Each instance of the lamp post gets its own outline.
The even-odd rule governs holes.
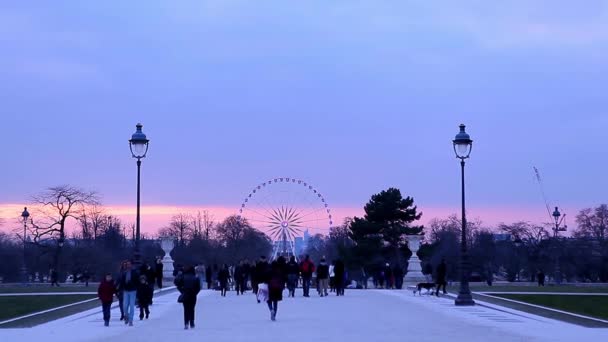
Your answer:
[[[136,132],[132,136],[129,142],[132,157],[137,159],[137,198],[136,221],[136,227],[135,246],[133,255],[135,267],[139,267],[141,265],[140,246],[140,187],[141,163],[141,159],[145,157],[148,150],[149,142],[142,130],[143,125],[139,122],[136,126]]]
[[[462,218],[461,241],[460,266],[460,289],[457,297],[455,301],[455,305],[460,306],[470,306],[475,305],[469,286],[469,276],[470,266],[468,258],[467,243],[467,239],[466,226],[467,228],[465,205],[465,176],[464,172],[465,168],[465,160],[469,158],[472,148],[472,140],[465,130],[465,124],[460,124],[460,131],[455,137],[453,141],[453,145],[456,156],[461,162],[461,183],[462,205]]]
[[[561,284],[561,274],[559,252],[559,248],[558,244],[559,234],[560,231],[564,231],[567,229],[564,227],[560,227],[565,217],[566,216],[561,214],[558,207],[554,207],[556,208],[552,214],[555,224],[553,229],[554,233],[554,239],[555,261],[555,265],[554,276],[556,284]]]
[[[21,216],[23,220],[23,262],[22,271],[21,269],[24,285],[28,282],[27,270],[26,261],[26,241],[27,225],[27,221],[30,215],[27,209],[27,207],[26,206],[21,214]]]

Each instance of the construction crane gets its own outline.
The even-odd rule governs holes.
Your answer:
[[[563,232],[567,230],[567,226],[565,223],[566,214],[561,214],[558,207],[556,206],[553,212],[551,211],[544,187],[544,186],[539,170],[535,167],[533,167],[534,171],[535,177],[539,185],[542,197],[548,214],[550,218],[554,223],[554,225],[552,229],[556,238],[558,236],[559,232]]]

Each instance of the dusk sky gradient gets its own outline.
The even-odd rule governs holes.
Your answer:
[[[136,165],[130,155],[127,141],[140,121],[151,142],[148,157],[142,163],[142,204],[149,206],[234,208],[235,213],[244,197],[258,184],[273,177],[294,177],[306,180],[321,190],[330,205],[346,213],[358,213],[372,194],[392,186],[413,197],[427,219],[458,212],[460,204],[460,171],[450,143],[463,122],[475,143],[467,167],[467,197],[470,215],[489,223],[524,219],[542,223],[548,219],[532,167],[540,169],[551,204],[563,206],[572,219],[577,210],[607,202],[606,154],[608,61],[608,1],[401,1],[364,0],[308,1],[200,1],[5,1],[0,2],[0,143],[3,153],[0,201],[3,216],[16,216],[5,209],[27,203],[30,196],[51,185],[68,184],[99,190],[106,205],[134,208]]]

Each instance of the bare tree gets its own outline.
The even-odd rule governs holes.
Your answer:
[[[69,218],[79,220],[82,215],[84,208],[88,205],[99,205],[99,196],[94,192],[67,185],[63,185],[49,188],[37,195],[33,196],[32,201],[34,204],[39,206],[38,215],[38,219],[35,223],[32,221],[31,233],[35,244],[40,244],[50,240],[56,240],[58,243],[54,262],[57,269],[58,260],[66,234],[66,224]]]
[[[193,234],[193,229],[191,224],[193,220],[191,216],[183,213],[180,213],[173,216],[168,226],[163,228],[159,231],[159,236],[168,236],[177,237],[179,244],[183,246],[187,240],[191,238]]]
[[[103,208],[97,205],[88,205],[83,208],[82,213],[79,219],[82,235],[83,239],[91,239],[96,240],[101,233],[104,228],[108,223],[108,218],[109,216],[105,214]]]
[[[578,226],[574,233],[574,236],[580,238],[592,238],[602,243],[606,241],[608,230],[608,205],[603,204],[593,209],[587,208],[580,211],[576,218],[576,222]]]
[[[521,221],[510,224],[505,224],[503,223],[499,224],[498,229],[503,232],[511,235],[515,239],[519,239],[524,242],[532,246],[538,246],[542,240],[548,237],[549,235],[547,231],[543,226],[537,225],[532,224],[528,222]]]

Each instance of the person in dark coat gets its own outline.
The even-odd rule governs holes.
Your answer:
[[[160,257],[159,256],[156,260],[155,267],[155,274],[156,284],[159,289],[163,288],[162,287],[163,276],[163,272],[164,266]]]
[[[335,260],[334,269],[336,288],[336,292],[337,296],[344,296],[345,280],[345,266],[342,260],[340,259]]]
[[[184,329],[193,328],[195,327],[194,318],[195,320],[195,308],[198,294],[201,290],[200,285],[200,281],[195,274],[194,267],[189,266],[184,269],[184,271],[174,282],[179,292],[180,292],[184,310]]]
[[[205,274],[207,286],[208,289],[211,289],[212,281],[212,269],[210,265],[206,267]]]
[[[60,286],[58,282],[58,274],[57,272],[53,267],[50,271],[51,287],[55,286],[59,287]]]
[[[543,271],[541,270],[539,270],[537,275],[538,281],[538,286],[545,286],[545,275]]]
[[[116,291],[112,275],[107,273],[98,288],[98,298],[101,300],[104,324],[106,327],[109,326],[111,307],[113,301],[113,297]]]
[[[299,264],[295,261],[295,257],[291,256],[289,262],[286,267],[287,279],[287,287],[289,292],[288,297],[295,297],[295,290],[298,282],[299,276]]]
[[[239,295],[244,294],[244,293],[246,286],[245,270],[244,266],[244,262],[242,259],[239,264],[235,267],[234,272],[234,277],[235,287],[237,295]]]
[[[329,266],[327,263],[325,258],[322,258],[318,265],[317,270],[317,279],[319,286],[319,293],[321,297],[328,296],[329,273]]]
[[[153,284],[149,284],[145,275],[140,275],[140,282],[137,289],[137,294],[136,296],[140,311],[139,317],[142,321],[145,313],[145,318],[148,319],[150,312],[149,307],[152,303],[153,291]]]
[[[89,269],[86,267],[83,273],[82,278],[85,283],[85,287],[88,287],[90,278],[91,278]]]
[[[221,296],[225,297],[227,292],[230,276],[229,272],[228,265],[224,264],[224,265],[218,273],[218,280],[220,284]]]
[[[267,280],[269,292],[267,303],[271,316],[271,320],[274,321],[276,320],[276,316],[278,309],[278,302],[283,300],[282,292],[286,281],[286,275],[280,261],[275,260],[270,267],[270,270],[267,276]],[[285,264],[284,259],[283,260],[283,264]]]
[[[393,274],[395,281],[395,288],[398,289],[402,289],[403,283],[404,271],[402,267],[398,264],[396,264],[393,269]]]
[[[252,276],[252,285],[254,293],[257,295],[258,289],[258,284],[264,283],[268,274],[269,269],[269,265],[267,261],[265,256],[261,256],[260,260],[258,262],[255,267],[254,272]],[[259,304],[259,299],[258,302]]]
[[[119,272],[115,278],[115,283],[114,281],[116,295],[119,301],[119,307],[121,315],[120,318],[121,321],[125,319],[123,302],[124,294],[124,290],[121,285],[121,280],[123,275],[126,270],[126,262],[122,262],[120,267]]]
[[[447,294],[446,287],[447,283],[446,279],[447,273],[447,266],[445,262],[445,259],[442,258],[441,263],[437,266],[436,273],[436,296],[439,296],[439,291],[441,287],[443,290],[443,294]]]

